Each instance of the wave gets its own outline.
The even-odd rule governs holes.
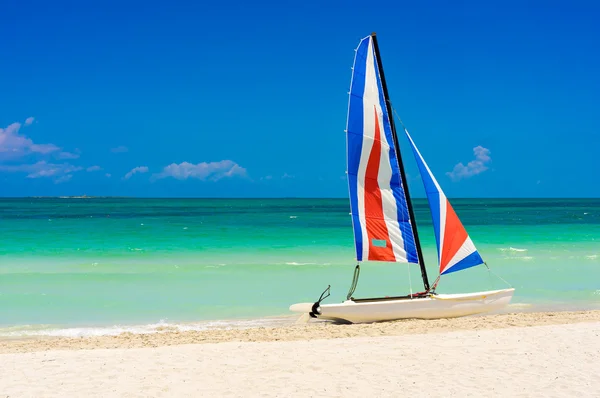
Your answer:
[[[172,323],[162,320],[156,323],[141,325],[121,325],[86,327],[62,327],[50,325],[23,325],[4,328],[0,328],[0,339],[35,337],[59,337],[76,338],[85,337],[116,336],[124,333],[141,334],[213,330],[242,329],[262,327],[273,327],[285,324],[289,324],[296,320],[295,316],[253,319],[233,320],[222,320],[206,321],[190,323]]]
[[[524,249],[518,248],[510,247],[508,248],[499,248],[499,250],[503,252],[507,251],[512,252],[524,252],[528,251],[528,249]]]
[[[226,266],[228,264],[222,263],[218,263],[220,264],[212,265],[206,265],[205,268],[218,268]]]
[[[318,266],[329,266],[333,264],[330,262],[326,262],[322,263],[318,262],[286,262],[283,264],[287,265],[296,266],[307,266],[311,265]],[[278,263],[274,264],[276,265],[280,264]]]

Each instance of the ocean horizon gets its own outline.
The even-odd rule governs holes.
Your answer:
[[[279,197],[271,196],[266,197],[260,196],[205,196],[148,196],[138,195],[134,196],[122,195],[90,195],[82,194],[80,195],[41,195],[19,196],[4,196],[0,195],[0,199],[170,199],[174,200],[181,199],[195,199],[199,200],[212,199],[263,199],[267,200],[286,199],[331,199],[348,200],[347,196],[283,196]],[[577,200],[582,199],[599,200],[599,197],[587,196],[565,196],[529,197],[507,197],[493,196],[487,197],[483,196],[481,197],[448,197],[449,200],[495,200],[538,200],[542,201],[547,200]],[[426,196],[416,196],[411,194],[411,200],[426,200]]]
[[[39,335],[82,335],[115,334],[126,330],[143,333],[170,327],[193,329],[272,324],[295,317],[287,308],[295,302],[314,301],[329,284],[333,292],[326,302],[344,301],[356,266],[348,198],[183,198],[67,197],[0,198],[0,338]],[[493,274],[482,266],[444,276],[437,290],[441,293],[467,292],[507,287],[503,279],[517,290],[508,311],[583,309],[600,308],[600,198],[453,198],[452,203]],[[363,266],[355,297],[395,295],[423,290],[418,265],[366,262]],[[417,225],[430,281],[437,277],[435,240],[427,202],[425,198],[414,198]]]

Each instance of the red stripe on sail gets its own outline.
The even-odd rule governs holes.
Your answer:
[[[375,261],[395,261],[395,258],[384,217],[381,191],[378,182],[379,168],[382,150],[381,145],[381,137],[378,114],[375,106],[375,127],[373,144],[368,161],[365,174],[364,196],[365,210],[366,226],[369,243],[369,253],[368,260]],[[374,245],[372,240],[385,241],[385,247],[382,245]]]
[[[442,253],[440,265],[440,273],[444,271],[448,264],[466,240],[468,235],[464,227],[447,199],[446,200],[446,222],[444,234],[443,252]]]

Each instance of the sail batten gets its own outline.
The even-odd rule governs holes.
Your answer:
[[[404,129],[409,141],[421,175],[430,207],[437,246],[440,276],[482,264],[483,260],[467,232],[440,186],[421,154],[408,131]]]
[[[378,261],[419,263],[418,259],[412,220],[409,214],[406,196],[401,179],[400,170],[390,122],[373,42],[373,38],[369,36],[361,40],[355,55],[350,93],[346,133],[347,147],[348,179],[357,261]]]

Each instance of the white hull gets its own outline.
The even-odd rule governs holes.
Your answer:
[[[514,288],[500,290],[460,294],[441,294],[420,298],[396,299],[359,302],[349,300],[339,304],[330,304],[320,305],[317,309],[316,317],[322,319],[355,323],[388,321],[402,319],[429,319],[461,317],[498,310],[506,306],[510,301],[514,293]],[[313,303],[300,303],[290,306],[290,311],[302,313],[312,313]]]

